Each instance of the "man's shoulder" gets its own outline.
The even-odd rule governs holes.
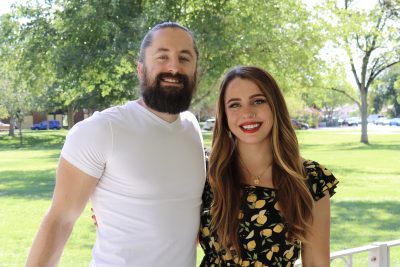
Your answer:
[[[127,103],[122,105],[113,106],[100,111],[95,111],[91,116],[84,120],[84,122],[89,122],[103,124],[101,123],[106,123],[120,120],[123,117],[129,114],[133,111],[135,110],[135,105],[133,101],[131,101]]]
[[[72,132],[77,131],[81,132],[84,131],[96,131],[103,132],[106,128],[110,127],[110,123],[118,121],[129,108],[131,105],[130,101],[129,103],[122,105],[110,107],[100,111],[96,111],[91,115],[83,120],[75,124],[71,130]]]
[[[119,116],[124,114],[125,113],[129,113],[136,109],[137,103],[134,101],[130,101],[126,103],[125,104],[113,106],[105,109],[99,112],[102,116],[107,117],[112,117],[115,115]]]
[[[191,123],[197,124],[198,126],[198,122],[196,117],[192,112],[188,111],[185,111],[181,113],[181,120],[185,121],[189,121]]]

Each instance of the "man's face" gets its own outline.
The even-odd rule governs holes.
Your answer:
[[[157,111],[172,114],[177,114],[188,109],[190,104],[193,93],[196,87],[196,70],[197,59],[193,44],[193,41],[190,35],[181,29],[175,28],[167,28],[156,31],[153,35],[153,39],[151,45],[145,49],[145,58],[143,64],[138,63],[138,71],[141,82],[141,94],[147,106]]]

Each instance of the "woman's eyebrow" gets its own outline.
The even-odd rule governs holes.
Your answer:
[[[226,104],[230,104],[228,103],[235,101],[240,101],[240,98],[232,98],[228,100],[227,99]]]

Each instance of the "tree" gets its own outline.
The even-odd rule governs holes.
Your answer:
[[[256,0],[251,2],[245,1],[215,1],[207,6],[196,5],[200,12],[190,19],[197,20],[190,25],[197,35],[202,55],[202,63],[203,77],[199,95],[203,101],[208,101],[210,105],[214,105],[218,90],[217,86],[223,73],[228,69],[236,65],[256,65],[264,68],[274,75],[287,95],[296,94],[300,91],[305,91],[306,87],[312,86],[312,77],[319,65],[320,59],[316,57],[323,44],[323,40],[320,26],[309,19],[311,13],[298,1]]]
[[[161,21],[178,21],[195,32],[200,52],[200,85],[196,96],[193,101],[193,108],[204,107],[204,102],[214,103],[218,92],[216,88],[223,73],[232,66],[247,64],[256,65],[266,68],[276,77],[286,92],[302,90],[311,84],[310,79],[319,62],[315,57],[322,45],[319,25],[309,20],[309,13],[299,1],[292,0],[284,1],[273,0],[269,1],[258,0],[250,2],[219,0],[185,0],[177,1],[149,0],[143,1],[121,0],[96,0],[86,1],[76,0],[62,1],[48,0],[39,6],[31,1],[19,7],[20,17],[27,21],[22,27],[22,36],[25,44],[24,53],[26,63],[22,68],[33,69],[35,75],[31,75],[31,83],[41,83],[45,98],[56,100],[52,108],[60,108],[69,111],[69,119],[77,108],[97,109],[120,103],[137,97],[137,89],[138,81],[134,75],[140,42],[147,30]]]
[[[2,63],[0,70],[0,105],[7,111],[10,121],[9,136],[15,136],[14,130],[16,125],[20,129],[19,133],[20,137],[20,146],[22,146],[22,135],[21,124],[23,120],[23,114],[29,111],[33,101],[32,92],[28,88],[27,84],[18,68],[17,62],[20,60],[21,56],[22,46],[18,39],[20,30],[18,21],[13,18],[11,14],[6,14],[0,17],[0,40],[2,44],[0,51],[0,59]]]
[[[323,8],[323,15],[331,21],[325,21],[332,26],[328,29],[332,32],[333,40],[339,49],[340,47],[345,53],[359,93],[358,99],[353,99],[359,107],[362,121],[361,143],[369,144],[367,129],[368,103],[368,95],[370,87],[383,71],[392,67],[400,62],[400,29],[399,25],[400,21],[399,15],[400,5],[398,1],[392,0],[379,0],[375,6],[370,10],[365,10],[356,5],[356,1],[352,0],[344,0],[342,5],[338,4],[337,1],[328,0]],[[341,88],[334,88],[339,91],[351,97],[345,89]]]
[[[47,81],[43,87],[47,96],[51,95],[57,104],[55,108],[68,110],[69,128],[73,125],[73,114],[80,107],[91,109],[106,107],[121,101],[132,98],[136,95],[135,86],[137,82],[132,76],[135,63],[132,51],[132,46],[138,46],[138,42],[131,41],[138,39],[137,11],[135,4],[131,1],[106,1],[102,0],[83,2],[71,0],[73,1],[47,1],[40,5],[36,5],[31,2],[19,7],[21,16],[27,21],[22,28],[22,35],[26,44],[24,55],[29,67],[44,75],[37,74],[36,79],[43,78]],[[92,97],[96,96],[96,103]],[[42,67],[46,68],[45,72]]]
[[[400,65],[398,65],[391,69],[386,73],[383,76],[375,85],[373,88],[374,90],[372,96],[372,103],[374,113],[379,113],[384,106],[389,107],[388,111],[392,117],[400,117]]]
[[[324,116],[324,121],[328,124],[335,125],[335,120],[340,117],[338,110],[342,106],[354,101],[357,97],[356,92],[345,77],[346,77],[346,71],[342,64],[334,57],[329,58],[329,64],[324,64],[318,72],[314,74],[314,79],[313,86],[308,88],[303,96],[308,107],[314,107],[323,112]],[[345,89],[347,96],[335,90],[337,88]]]

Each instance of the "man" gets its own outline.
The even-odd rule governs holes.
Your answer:
[[[196,250],[196,239],[199,223],[201,196],[205,180],[205,172],[202,137],[199,126],[193,114],[187,112],[196,84],[198,54],[194,38],[189,30],[176,23],[168,23],[158,24],[146,34],[142,43],[137,71],[140,79],[141,98],[118,107],[114,107],[101,112],[97,112],[91,117],[77,124],[69,133],[61,153],[52,204],[41,225],[30,252],[26,266],[56,266],[74,225],[90,197],[98,225],[96,242],[93,248],[91,266],[168,266],[181,267],[195,266]]]

